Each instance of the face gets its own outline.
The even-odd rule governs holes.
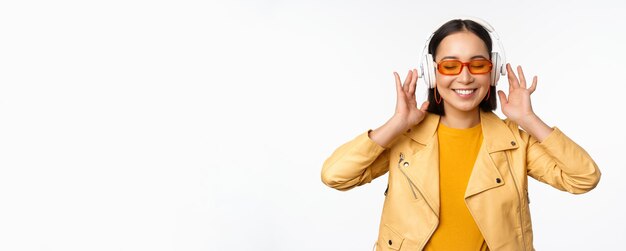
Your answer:
[[[463,66],[461,73],[457,75],[444,75],[436,71],[436,82],[437,90],[443,100],[446,114],[478,112],[478,107],[481,102],[486,96],[490,86],[490,72],[483,74],[471,74],[467,66]],[[489,53],[485,44],[479,37],[472,33],[467,31],[461,31],[447,36],[441,42],[437,48],[435,62],[439,63],[443,60],[459,60],[464,63],[476,59],[489,59]]]

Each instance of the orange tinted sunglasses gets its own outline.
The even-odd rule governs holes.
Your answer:
[[[446,75],[456,75],[460,74],[464,66],[468,67],[470,73],[475,74],[482,74],[489,73],[493,66],[490,60],[484,59],[476,59],[468,62],[462,62],[459,60],[443,60],[437,64],[437,69],[441,74]]]

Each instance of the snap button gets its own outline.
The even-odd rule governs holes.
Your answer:
[[[501,183],[501,179],[500,178],[496,178],[496,182],[499,183]]]
[[[404,167],[408,167],[409,166],[409,162],[404,162],[403,166],[404,164]]]
[[[392,245],[392,240],[389,240],[388,243],[390,245]]]
[[[513,141],[510,142],[512,146],[515,146],[517,144]]]

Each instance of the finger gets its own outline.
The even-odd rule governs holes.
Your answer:
[[[396,111],[406,109],[406,97],[405,93],[402,88],[400,77],[398,73],[394,71],[394,75],[396,84],[396,91],[397,95],[396,100]]]
[[[517,78],[510,65],[510,64],[507,63],[506,67],[507,69],[507,74],[509,82],[509,91],[510,93],[512,89],[519,87],[519,83]]]
[[[536,90],[537,80],[537,76],[534,76],[533,79],[533,81],[529,89],[531,94]]]
[[[398,73],[397,72],[393,72],[395,79],[396,89],[398,97],[399,99],[400,95],[403,95],[402,87],[401,85],[401,81]]]
[[[524,88],[528,88],[526,86],[526,82],[525,77],[523,73],[522,67],[518,65],[517,70],[519,77],[519,79],[520,87]]]
[[[426,101],[421,105],[420,111],[425,112],[426,112],[429,105],[429,103],[430,102]]]
[[[415,96],[416,85],[417,79],[417,70],[415,69],[413,69],[413,72],[411,82],[409,89],[409,95],[413,97]]]
[[[411,72],[410,69],[406,77],[403,85],[403,89],[405,93],[408,93],[409,89],[410,82],[411,76]]]
[[[505,93],[501,90],[499,90],[498,93],[499,98],[502,106],[503,106],[509,102],[507,101]]]

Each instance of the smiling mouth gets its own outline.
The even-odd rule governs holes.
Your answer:
[[[467,95],[471,94],[475,91],[477,90],[475,89],[452,89],[458,94],[463,95]]]

